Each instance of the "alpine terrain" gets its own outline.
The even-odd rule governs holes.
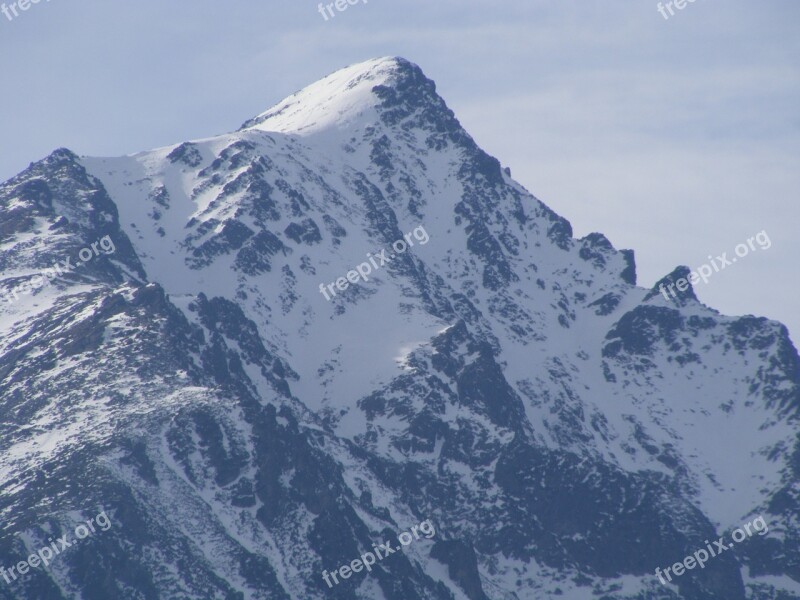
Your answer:
[[[232,132],[119,158],[89,158],[61,148],[0,186],[0,569],[0,599],[441,600],[632,600],[800,600],[800,360],[784,326],[761,317],[727,317],[700,303],[690,287],[668,300],[657,287],[687,275],[679,266],[651,290],[637,286],[633,251],[615,249],[601,232],[574,239],[570,224],[516,183],[498,161],[479,148],[418,67],[402,58],[380,58],[343,69],[291,96]],[[672,567],[717,540],[726,547],[693,569]],[[86,522],[103,513],[111,526],[80,535]],[[734,542],[735,529],[760,520],[766,526]],[[377,550],[371,569],[343,566]]]

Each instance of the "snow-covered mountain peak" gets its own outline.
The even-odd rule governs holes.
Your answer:
[[[788,600],[800,597],[800,522],[800,359],[783,325],[754,317],[726,317],[697,301],[691,288],[667,291],[689,272],[680,266],[649,290],[637,286],[633,251],[616,249],[601,232],[575,239],[569,222],[531,195],[470,137],[417,65],[392,57],[348,67],[288,98],[235,132],[117,158],[80,157],[62,148],[0,186],[0,385],[0,566],[17,564],[71,523],[76,511],[103,505],[116,527],[61,561],[53,572],[39,570],[0,590],[0,598],[212,598],[222,600],[515,600],[558,597],[567,600]],[[666,589],[652,573],[758,515],[769,521],[770,537],[756,537]],[[426,518],[436,523],[436,539],[415,544],[332,590],[319,575]],[[41,271],[77,258],[74,269],[45,286]]]
[[[376,86],[397,86],[410,77],[423,75],[418,67],[401,58],[395,57],[382,57],[373,59],[343,68],[295,93],[243,125],[242,129],[254,128],[267,131],[307,135],[332,128],[342,130],[349,128],[358,119],[372,120],[376,118],[376,107],[381,99],[373,92]]]

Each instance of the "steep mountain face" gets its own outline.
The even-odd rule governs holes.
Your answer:
[[[637,285],[632,251],[615,249],[599,232],[574,240],[569,223],[526,191],[470,138],[417,66],[388,57],[346,68],[297,93],[232,133],[121,158],[85,158],[62,148],[0,187],[0,567],[11,567],[104,510],[112,526],[76,542],[48,565],[0,581],[0,599],[235,599],[494,600],[558,598],[737,600],[800,599],[800,361],[784,326],[762,318],[725,316],[699,303],[690,289],[674,300]],[[663,585],[655,574],[761,515],[770,528]],[[333,585],[324,577],[384,543],[399,548],[398,535],[429,519],[436,530]]]

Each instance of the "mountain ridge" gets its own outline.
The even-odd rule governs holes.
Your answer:
[[[119,158],[84,158],[62,149],[0,186],[0,256],[4,288],[107,234],[117,251],[10,306],[0,315],[0,410],[3,414],[0,513],[18,537],[0,536],[0,565],[12,564],[55,528],[67,528],[73,513],[104,505],[118,526],[62,559],[60,567],[0,590],[0,598],[144,597],[149,598],[525,598],[529,597],[742,599],[800,597],[797,547],[800,361],[784,327],[767,319],[725,317],[686,293],[677,304],[636,285],[633,252],[615,249],[601,233],[574,239],[569,223],[526,191],[472,140],[416,64],[386,57],[346,68],[283,100],[234,132]],[[767,515],[773,534],[745,541],[734,551],[664,587],[653,574],[758,513]],[[438,535],[329,590],[320,574],[358,557],[367,548],[426,518],[435,522]],[[320,296],[318,285],[335,279],[421,225],[430,239],[329,301]],[[83,474],[92,474],[82,487],[64,483]]]

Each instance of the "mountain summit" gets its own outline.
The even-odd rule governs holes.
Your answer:
[[[385,57],[364,62],[340,70],[290,96],[243,125],[242,130],[251,128],[269,131],[307,135],[329,129],[346,130],[361,121],[365,124],[375,121],[380,100],[375,88],[400,90],[404,88],[415,89],[415,83],[424,83],[436,89],[417,66],[401,58]]]
[[[633,251],[616,249],[600,232],[576,239],[568,222],[530,194],[472,140],[420,69],[402,58],[381,58],[343,69],[291,96],[232,132],[123,157],[90,159],[61,148],[0,186],[0,464],[0,567],[17,566],[0,580],[0,599],[192,599],[527,600],[531,598],[740,600],[800,598],[800,360],[784,326],[759,317],[725,317],[686,293],[677,303],[637,285]],[[767,525],[695,569],[663,579],[657,574],[749,522]],[[112,525],[72,544],[46,568],[19,568],[33,553],[103,513]],[[396,548],[365,570],[354,561],[385,546]]]

